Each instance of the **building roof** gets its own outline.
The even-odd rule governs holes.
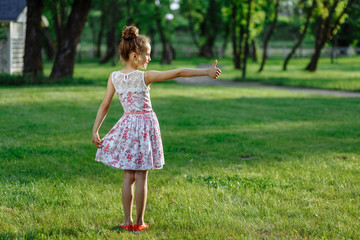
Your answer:
[[[23,10],[26,6],[26,0],[0,0],[0,21],[16,21],[18,17]]]

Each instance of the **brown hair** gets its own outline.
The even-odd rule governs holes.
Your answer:
[[[146,49],[146,43],[150,43],[150,39],[147,37],[143,35],[139,35],[139,30],[137,27],[133,26],[124,26],[122,33],[122,39],[119,46],[121,59],[122,58],[125,62],[129,60],[129,55],[132,51],[138,54],[142,54]]]

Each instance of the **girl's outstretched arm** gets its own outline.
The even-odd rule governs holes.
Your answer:
[[[204,76],[208,76],[212,78],[217,79],[222,71],[220,69],[216,67],[217,63],[216,59],[214,63],[209,69],[197,69],[185,68],[167,71],[153,71],[153,70],[145,72],[145,79],[146,85],[148,85],[153,82],[163,81],[173,79],[179,77],[185,77]]]
[[[101,147],[102,142],[99,137],[98,131],[100,127],[108,112],[111,102],[112,99],[115,92],[115,89],[112,83],[112,77],[110,74],[107,85],[107,90],[104,98],[98,110],[94,124],[92,132],[92,141],[97,148]]]

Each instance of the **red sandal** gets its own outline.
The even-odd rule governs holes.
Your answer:
[[[142,231],[148,228],[150,226],[148,224],[144,223],[144,225],[139,225],[135,224],[134,227],[134,232],[137,232]]]
[[[126,231],[133,231],[133,225],[122,225],[120,224],[119,226]]]

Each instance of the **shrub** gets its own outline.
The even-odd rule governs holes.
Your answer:
[[[76,85],[93,84],[96,82],[95,81],[82,78],[70,78],[52,79],[39,76],[35,79],[29,76],[19,75],[12,75],[4,73],[0,74],[0,85],[3,86],[11,86],[32,85],[51,85],[55,84],[60,85]]]

